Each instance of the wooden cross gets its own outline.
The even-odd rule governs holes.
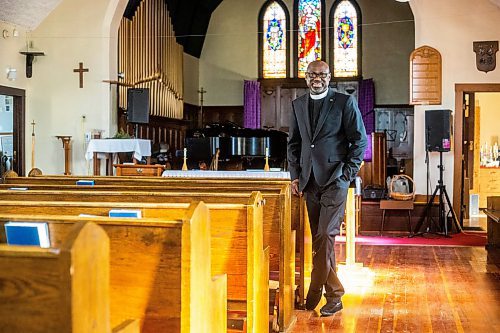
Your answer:
[[[198,127],[201,128],[203,127],[203,110],[204,94],[208,92],[202,88],[204,87],[201,87],[201,89],[197,91],[200,95],[200,108],[198,114]]]
[[[204,89],[202,86],[200,90],[198,90],[198,92],[200,95],[200,104],[202,108],[203,106],[204,98],[204,94],[208,92],[205,90]]]
[[[79,64],[79,68],[75,69],[73,69],[73,72],[78,73],[79,73],[79,87],[82,88],[83,88],[83,73],[85,72],[89,72],[89,69],[87,68],[83,68],[83,62],[80,62]]]

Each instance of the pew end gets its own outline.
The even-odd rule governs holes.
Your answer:
[[[0,245],[0,278],[3,282],[3,286],[0,290],[0,332],[32,332],[89,333],[110,332],[109,275],[109,239],[103,229],[95,224],[78,222],[73,226],[60,248],[43,249],[31,246],[20,246]]]
[[[212,286],[211,290],[212,296],[211,295],[213,313],[212,311],[210,332],[227,332],[227,274],[220,274],[212,277]]]

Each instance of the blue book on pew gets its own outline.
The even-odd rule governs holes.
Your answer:
[[[134,210],[116,209],[112,209],[111,211],[110,209],[108,216],[110,217],[129,218],[142,218],[142,215],[141,210]]]
[[[7,242],[10,245],[27,245],[38,246],[44,248],[50,248],[50,242],[48,228],[48,223],[26,222],[8,222],[4,225],[6,234]]]
[[[77,180],[76,183],[76,185],[83,185],[90,186],[94,186],[95,184],[94,180]]]

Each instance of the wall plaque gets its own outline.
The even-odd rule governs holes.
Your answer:
[[[410,54],[410,99],[409,104],[414,105],[437,105],[441,104],[442,92],[442,64],[440,52],[430,46],[423,46],[416,49]]]
[[[478,70],[486,73],[495,69],[496,65],[496,53],[498,50],[498,41],[481,41],[477,42],[473,42],[473,50],[476,54],[476,65]]]

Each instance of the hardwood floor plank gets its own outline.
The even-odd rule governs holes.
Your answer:
[[[480,247],[416,246],[392,246],[356,245],[357,261],[364,265],[363,275],[358,272],[352,273],[344,271],[338,273],[346,289],[346,294],[343,298],[344,310],[330,317],[321,317],[319,311],[324,301],[313,311],[296,311],[297,323],[290,329],[289,333],[350,332],[458,332],[491,332],[500,331],[500,257],[499,250],[488,251]],[[336,244],[335,248],[338,262],[345,261],[345,244]]]

